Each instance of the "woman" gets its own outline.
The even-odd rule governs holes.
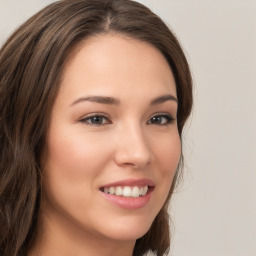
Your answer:
[[[2,149],[0,155],[0,255],[143,255],[151,251],[163,256],[168,250],[170,242],[168,218],[168,204],[181,172],[182,162],[181,137],[184,124],[190,114],[192,105],[192,83],[187,61],[177,40],[160,18],[144,6],[133,1],[121,0],[66,0],[53,3],[28,20],[9,38],[0,51],[0,136]]]

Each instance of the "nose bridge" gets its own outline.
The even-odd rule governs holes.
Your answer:
[[[118,134],[118,147],[116,153],[116,159],[119,164],[131,165],[138,168],[142,168],[152,161],[152,154],[148,140],[144,130],[142,126],[137,122],[128,122],[120,128]]]

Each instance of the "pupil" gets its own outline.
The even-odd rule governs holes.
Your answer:
[[[159,117],[153,117],[152,119],[152,123],[157,123],[157,124],[161,123],[161,117],[157,116]]]
[[[102,122],[102,118],[97,116],[95,117],[93,117],[92,122],[95,124],[101,124]]]

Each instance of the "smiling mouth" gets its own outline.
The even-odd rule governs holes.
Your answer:
[[[147,185],[143,186],[115,186],[105,187],[101,187],[100,190],[106,194],[117,195],[115,196],[125,197],[136,198],[145,196],[146,194],[154,189],[155,188]]]

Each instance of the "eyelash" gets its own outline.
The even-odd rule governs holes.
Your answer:
[[[113,124],[112,123],[108,117],[104,114],[99,113],[97,114],[93,114],[84,118],[80,119],[79,122],[83,123],[83,124],[95,126],[100,126],[109,124]],[[170,115],[165,113],[166,114],[163,114],[159,113],[161,114],[156,114],[149,119],[149,121],[147,121],[147,124],[160,125],[158,126],[168,125],[174,122],[175,119]],[[93,119],[93,118],[98,118],[98,122],[99,121],[106,120],[103,122],[97,123],[93,123]],[[155,120],[156,122],[155,124],[153,120],[154,118],[158,118],[160,117],[161,119],[159,124],[159,119]],[[165,119],[164,124],[163,122],[163,118]],[[96,119],[94,121],[97,121]]]
[[[95,126],[100,126],[108,124],[111,124],[112,123],[108,117],[105,114],[99,113],[95,114],[92,114],[86,117],[79,120],[79,122],[83,123],[83,124]],[[98,118],[102,119],[100,120],[105,119],[106,123],[102,123],[98,124],[96,123],[92,123],[92,119],[94,118]]]
[[[174,122],[175,119],[169,114],[164,113],[166,114],[158,113],[160,114],[155,114],[155,115],[151,117],[147,123],[148,124],[160,125],[160,126],[164,125],[168,125]],[[159,118],[159,116],[162,120],[164,117],[165,121],[164,123],[152,123],[152,119],[155,118]],[[151,123],[150,121],[151,119]]]

